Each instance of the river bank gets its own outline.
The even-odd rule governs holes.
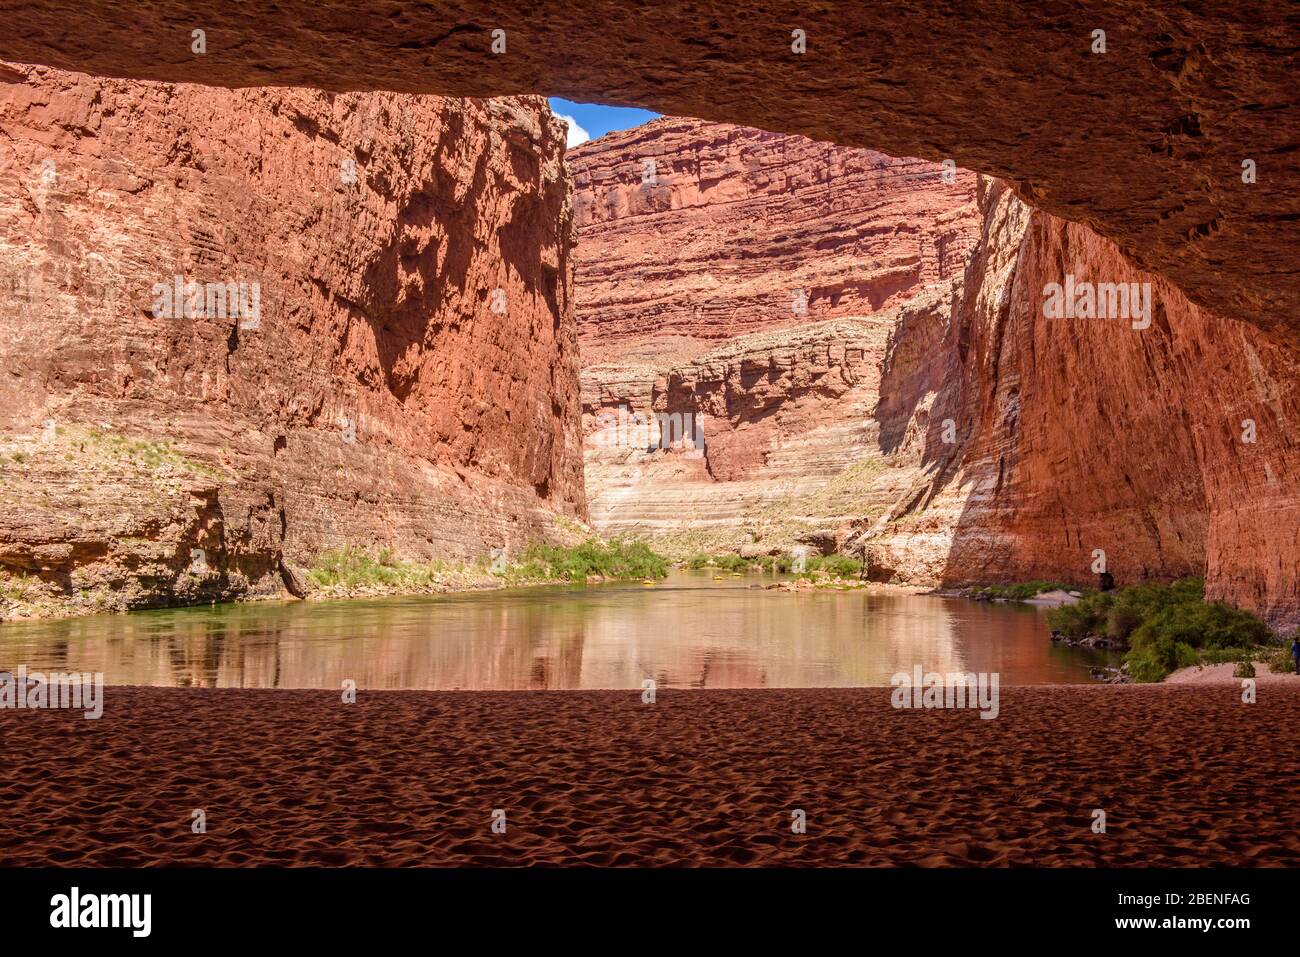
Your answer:
[[[788,563],[672,561],[655,554],[639,542],[612,542],[583,555],[589,545],[530,548],[517,562],[502,562],[496,571],[490,562],[471,563],[440,561],[417,563],[345,550],[326,554],[311,569],[284,564],[285,587],[279,590],[250,592],[226,601],[189,600],[128,606],[105,600],[102,595],[76,593],[57,595],[33,577],[0,576],[0,623],[47,620],[161,609],[288,601],[338,601],[427,596],[561,585],[583,586],[622,582],[653,583],[662,579],[669,568],[706,572],[718,580],[743,579],[759,587],[789,591],[870,591],[874,593],[968,597],[965,592],[950,592],[917,585],[870,581],[857,577],[850,561],[837,556],[810,559],[807,574],[792,571]]]
[[[509,561],[503,552],[475,563],[440,560],[421,562],[402,559],[386,548],[368,549],[349,546],[319,554],[310,567],[301,567],[280,559],[281,588],[246,590],[217,587],[222,599],[196,597],[214,590],[211,583],[237,577],[203,562],[182,573],[173,587],[161,593],[174,600],[159,600],[157,591],[145,602],[68,588],[32,575],[16,575],[0,571],[0,622],[77,617],[107,613],[287,600],[324,601],[431,595],[562,584],[594,584],[617,580],[656,580],[667,574],[668,562],[639,542],[619,539],[603,540],[591,538],[567,545],[534,543]]]
[[[1230,685],[1241,688],[1244,678],[1236,673],[1238,666],[1234,663],[1218,663],[1212,664],[1194,665],[1178,669],[1164,679],[1164,684],[1201,686],[1208,685]],[[1282,672],[1274,671],[1267,662],[1257,661],[1253,663],[1255,673],[1253,678],[1257,686],[1287,686],[1300,688],[1300,676],[1293,672]]]

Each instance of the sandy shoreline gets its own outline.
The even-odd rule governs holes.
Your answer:
[[[1257,704],[1242,704],[1237,688],[1156,686],[1004,687],[999,719],[982,721],[976,711],[894,710],[886,688],[817,690],[660,691],[655,705],[642,704],[639,692],[364,692],[349,706],[335,692],[109,688],[103,719],[89,722],[73,711],[0,711],[0,747],[11,765],[0,783],[0,860],[9,865],[679,865],[1300,865],[1300,802],[1295,800],[1295,728],[1300,727],[1300,687],[1261,687]],[[806,811],[807,834],[790,833],[793,809]],[[494,808],[506,810],[507,834],[491,833]],[[207,834],[191,834],[192,810],[207,814]],[[1107,834],[1090,830],[1096,807],[1107,813]]]
[[[1234,675],[1237,664],[1229,663],[1198,665],[1178,669],[1165,678],[1164,683],[1168,685],[1232,685],[1240,688],[1243,679]],[[1292,672],[1274,673],[1268,663],[1261,661],[1254,661],[1256,685],[1279,686],[1292,686],[1300,690],[1300,676]]]

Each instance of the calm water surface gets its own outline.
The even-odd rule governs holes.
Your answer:
[[[885,686],[892,674],[920,664],[928,671],[1000,672],[1003,685],[1090,682],[1088,665],[1106,660],[1094,652],[1052,647],[1042,611],[1023,605],[974,603],[961,599],[848,592],[790,593],[749,588],[761,575],[715,581],[710,573],[678,572],[654,587],[637,584],[534,588],[437,596],[332,602],[239,604],[0,625],[0,670],[103,672],[107,684],[221,687],[337,688],[348,677],[365,689],[639,689],[644,678],[654,678],[660,687],[695,688]]]

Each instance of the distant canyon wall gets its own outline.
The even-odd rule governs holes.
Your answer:
[[[841,475],[849,463],[877,461],[879,374],[891,329],[904,305],[931,300],[961,272],[979,232],[975,174],[952,167],[740,127],[681,118],[663,118],[580,146],[567,154],[575,185],[580,240],[576,256],[575,301],[583,363],[582,388],[588,493],[593,522],[609,534],[648,535],[674,552],[732,547],[738,543],[786,546],[808,535],[833,537],[848,521],[875,514],[877,499]],[[661,420],[672,430],[701,433],[702,443],[671,434],[659,451]],[[638,435],[638,416],[653,434]]]
[[[564,130],[540,97],[470,100],[385,93],[337,94],[301,89],[234,90],[106,79],[15,65],[0,74],[0,570],[36,576],[67,596],[134,604],[279,592],[281,559],[303,565],[325,550],[352,544],[413,559],[485,557],[494,546],[514,550],[585,512],[579,429],[576,338],[571,297],[573,225],[569,177],[563,164]],[[228,301],[190,298],[192,281],[211,297],[230,282]],[[193,551],[201,550],[208,570],[191,571]],[[242,290],[246,313],[232,314]]]
[[[1026,207],[1005,184],[961,171],[949,186],[937,166],[914,167],[915,176],[853,178],[852,170],[914,163],[716,124],[665,120],[593,142],[570,153],[580,209],[577,282],[588,487],[593,521],[607,531],[646,534],[673,550],[785,551],[801,544],[868,554],[874,578],[948,585],[1042,577],[1095,585],[1098,557],[1120,583],[1204,574],[1209,594],[1255,611],[1281,629],[1300,624],[1300,457],[1290,425],[1300,413],[1299,354],[1285,334],[1209,313],[1088,229]],[[1043,302],[1050,285],[1135,284],[1150,296],[1149,326],[1139,317],[1047,317]],[[685,441],[660,450],[657,429],[674,418],[703,422],[703,450]],[[620,440],[619,406],[647,415],[650,435],[640,446]],[[810,291],[808,312],[789,314],[792,287]],[[656,156],[657,184],[637,181],[645,156]],[[781,202],[763,195],[774,179],[793,187]]]

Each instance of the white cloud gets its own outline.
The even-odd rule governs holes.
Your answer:
[[[562,114],[556,114],[558,118],[567,124],[567,148],[572,148],[581,144],[589,140],[590,136],[586,130],[579,125],[575,119],[570,116]]]

